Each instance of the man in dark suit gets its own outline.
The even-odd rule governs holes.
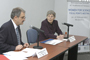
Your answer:
[[[14,8],[11,13],[11,19],[7,22],[2,25],[0,29],[0,54],[1,54],[8,51],[20,50],[24,47],[29,47],[29,44],[27,43],[24,44],[21,40],[21,36],[20,27],[19,25],[22,25],[25,20],[25,12],[22,8],[16,7],[18,8]]]

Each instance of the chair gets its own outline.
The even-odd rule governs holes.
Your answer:
[[[31,43],[36,43],[38,35],[38,32],[34,29],[28,29],[26,33],[27,37],[27,40],[30,46]]]

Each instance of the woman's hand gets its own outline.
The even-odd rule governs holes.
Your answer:
[[[64,39],[64,35],[60,35],[56,37],[58,38],[57,39],[61,40]]]

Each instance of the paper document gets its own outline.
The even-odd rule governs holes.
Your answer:
[[[5,57],[6,56],[8,59],[13,60],[22,60],[27,59],[26,56],[26,54],[25,53],[20,51],[20,52],[11,51],[9,52],[3,53]]]
[[[33,56],[37,55],[35,53],[38,51],[40,51],[40,49],[36,49],[30,48],[25,48],[27,49],[23,49],[22,51],[27,53],[27,57]]]
[[[3,53],[4,57],[5,56],[10,60],[23,60],[27,59],[27,57],[35,56],[36,54],[36,52],[44,50],[42,49],[36,49],[30,48],[26,48],[21,51],[15,52],[16,51],[11,51]]]
[[[48,40],[40,42],[42,43],[54,45],[58,44],[59,43],[63,42],[63,40],[51,39]]]
[[[63,39],[63,41],[68,41],[68,39]]]

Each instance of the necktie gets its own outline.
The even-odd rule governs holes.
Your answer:
[[[16,29],[17,40],[19,41],[17,41],[19,46],[20,44],[20,35],[18,30],[18,26]]]

